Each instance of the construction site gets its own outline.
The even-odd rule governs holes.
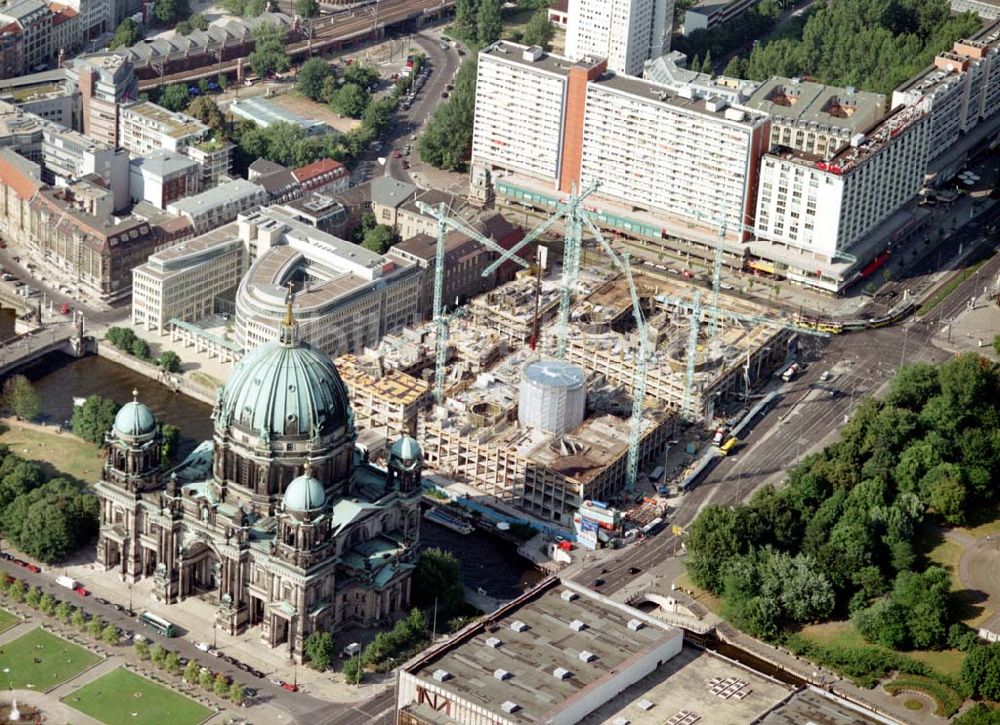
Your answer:
[[[711,426],[720,405],[747,403],[758,384],[787,360],[799,331],[791,322],[765,317],[764,307],[720,293],[717,284],[704,303],[705,290],[685,282],[633,275],[627,258],[617,254],[583,216],[582,195],[573,197],[561,210],[568,230],[559,264],[546,264],[544,250],[534,265],[516,257],[524,269],[514,280],[446,313],[438,296],[432,321],[387,337],[361,357],[337,362],[348,384],[357,418],[399,433],[416,433],[427,467],[441,477],[467,485],[482,494],[483,502],[500,501],[544,521],[568,528],[585,502],[596,501],[627,508],[644,500],[638,486],[659,466],[680,422]],[[603,266],[580,265],[584,224],[604,247]],[[511,250],[501,250],[495,264],[502,264],[549,228],[544,223]],[[441,227],[461,224],[441,216]]]

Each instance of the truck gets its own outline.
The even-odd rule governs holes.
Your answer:
[[[724,425],[718,428],[715,432],[713,440],[713,444],[717,446],[721,445],[725,440],[728,433],[728,427]]]
[[[67,576],[58,576],[55,581],[58,585],[70,590],[74,590],[81,586],[79,582],[72,578]]]
[[[798,373],[800,368],[797,363],[793,363],[782,373],[781,378],[784,382],[788,382],[794,379]]]
[[[665,498],[669,497],[669,486],[666,484],[659,484],[656,489],[658,495]]]

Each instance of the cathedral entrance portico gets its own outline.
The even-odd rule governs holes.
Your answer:
[[[199,541],[185,548],[181,553],[182,558],[178,562],[180,569],[180,597],[200,596],[211,601],[218,600],[217,592],[220,582],[221,568],[221,561],[217,552],[206,543]],[[203,596],[213,594],[217,596]]]

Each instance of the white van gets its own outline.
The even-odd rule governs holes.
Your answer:
[[[360,653],[361,649],[361,644],[354,642],[356,643],[351,643],[344,647],[341,654],[341,658],[348,658],[356,656]]]

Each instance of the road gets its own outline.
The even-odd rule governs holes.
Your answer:
[[[0,573],[7,573],[31,586],[39,586],[59,600],[65,600],[87,612],[128,631],[141,632],[179,655],[217,672],[223,673],[257,691],[257,698],[289,713],[297,722],[312,725],[359,725],[379,722],[374,718],[392,707],[394,692],[389,690],[365,701],[356,703],[332,703],[315,698],[305,693],[291,693],[270,683],[267,678],[259,679],[218,658],[196,649],[194,642],[181,637],[169,639],[150,634],[133,618],[111,606],[102,604],[93,597],[81,597],[56,584],[54,580],[56,574],[50,570],[35,574],[5,560],[0,560]],[[253,708],[248,710],[249,718],[254,719]]]

